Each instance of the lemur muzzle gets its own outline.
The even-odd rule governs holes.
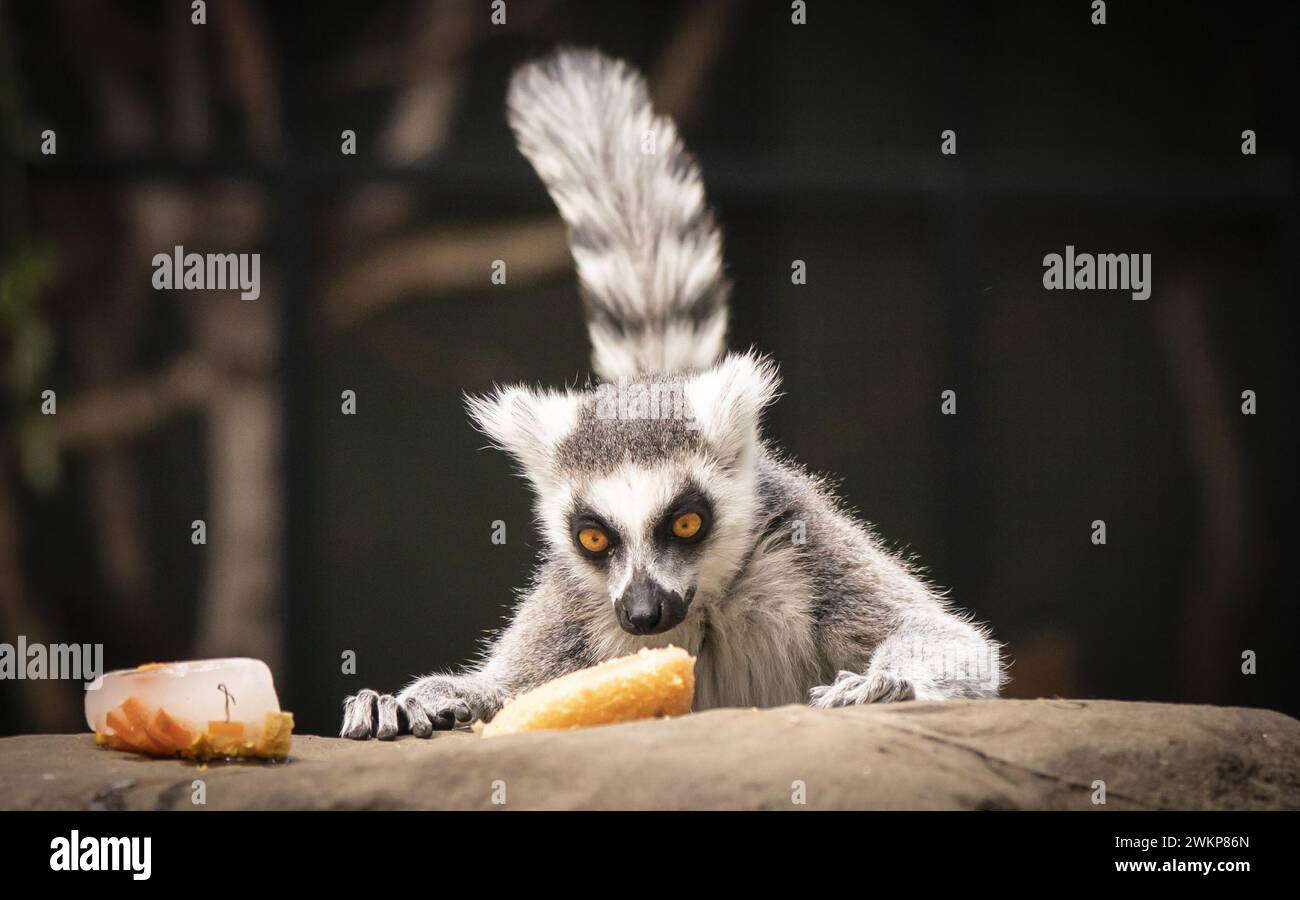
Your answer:
[[[683,621],[695,594],[695,586],[690,587],[684,594],[666,589],[647,574],[638,572],[615,604],[615,610],[621,627],[634,634],[641,635],[659,634],[674,628]]]

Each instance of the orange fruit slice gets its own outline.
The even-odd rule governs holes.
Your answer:
[[[207,730],[210,735],[233,738],[243,738],[245,727],[243,722],[231,722],[209,721]]]
[[[121,706],[107,713],[106,720],[107,724],[112,730],[114,735],[127,744],[133,749],[154,755],[165,755],[167,751],[150,737],[144,729],[134,724]]]
[[[166,711],[160,708],[156,712],[153,719],[147,727],[147,733],[158,743],[175,752],[182,752],[190,748],[195,736],[186,728],[169,715]]]

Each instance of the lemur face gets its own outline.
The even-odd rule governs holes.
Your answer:
[[[549,559],[561,561],[586,591],[597,614],[612,616],[624,630],[637,635],[666,634],[686,620],[693,610],[717,601],[741,566],[758,529],[755,463],[762,409],[774,398],[779,380],[771,363],[751,355],[734,355],[702,373],[686,376],[646,376],[603,384],[589,390],[558,392],[511,387],[469,402],[470,413],[484,432],[516,458],[537,493],[536,508]]]
[[[619,625],[633,635],[664,634],[684,621],[699,588],[698,577],[710,550],[709,540],[715,524],[714,503],[690,475],[677,471],[683,467],[666,462],[653,466],[624,465],[608,475],[577,487],[569,505],[570,567],[584,572],[584,579],[606,592]]]

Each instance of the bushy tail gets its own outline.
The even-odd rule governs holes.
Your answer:
[[[594,51],[566,49],[519,69],[512,79],[506,105],[519,148],[541,177],[569,228],[570,244],[585,302],[595,373],[606,379],[649,373],[685,372],[709,367],[724,351],[729,287],[723,272],[721,232],[706,203],[698,164],[684,149],[672,120],[654,113],[643,76],[625,64]]]

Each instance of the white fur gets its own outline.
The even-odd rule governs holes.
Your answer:
[[[542,488],[554,474],[551,468],[552,451],[573,430],[581,397],[573,392],[531,388],[519,385],[499,388],[487,395],[466,397],[467,410],[479,429],[499,448],[511,454],[520,463],[522,470]]]
[[[770,361],[753,353],[727,355],[718,365],[689,380],[686,390],[688,401],[705,437],[724,460],[742,463],[746,454],[758,446],[759,424],[764,408],[776,399],[780,384],[779,372]]]
[[[589,319],[594,369],[604,379],[641,374],[698,371],[711,365],[724,351],[727,315],[721,232],[707,208],[700,169],[686,151],[672,120],[655,113],[644,78],[624,63],[590,51],[569,50],[523,67],[513,77],[506,104],[519,147],[547,187],[572,234],[583,236],[570,242],[578,277],[589,303],[606,313]],[[639,323],[639,328],[610,327],[609,317],[620,323]]]

